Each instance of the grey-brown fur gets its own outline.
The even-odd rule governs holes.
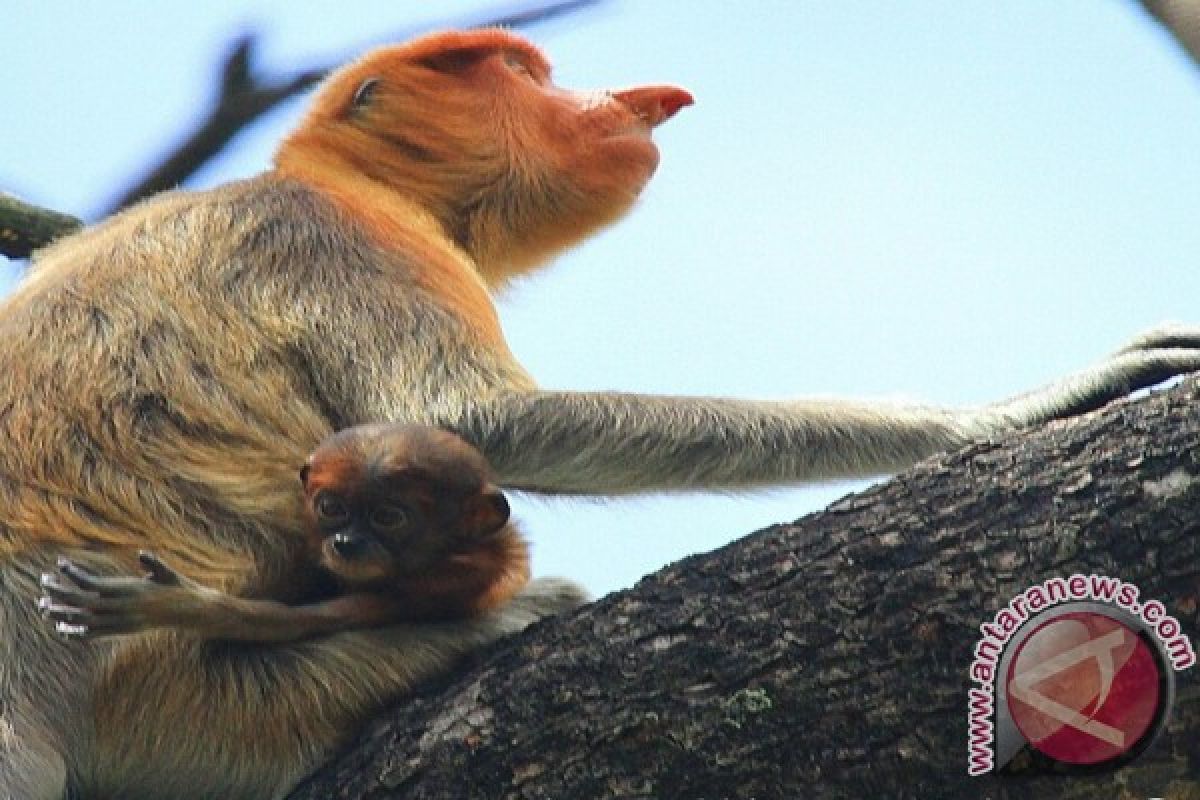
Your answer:
[[[294,783],[370,710],[473,647],[580,601],[580,591],[560,580],[535,581],[508,609],[473,622],[350,633],[307,644],[270,648],[220,646],[165,633],[87,643],[61,641],[37,616],[38,577],[61,553],[107,573],[128,570],[137,547],[154,543],[188,576],[236,591],[286,597],[287,576],[267,573],[302,530],[298,470],[309,449],[335,428],[386,417],[425,421],[447,399],[438,377],[455,373],[469,395],[506,380],[526,381],[522,373],[464,345],[452,319],[406,278],[408,266],[327,219],[332,210],[305,188],[262,178],[207,193],[167,195],[44,252],[31,279],[0,310],[0,409],[0,526],[0,797],[59,798],[65,780],[84,797],[274,797]],[[92,553],[96,536],[112,537],[109,553]],[[262,703],[230,708],[248,691]]]

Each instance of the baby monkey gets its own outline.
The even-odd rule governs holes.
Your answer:
[[[506,497],[491,482],[491,469],[481,454],[458,436],[431,427],[381,424],[348,428],[329,437],[316,448],[300,471],[309,523],[304,545],[293,560],[300,593],[312,602],[292,605],[269,599],[239,597],[201,585],[181,575],[152,553],[138,553],[145,577],[98,576],[67,559],[59,559],[59,575],[43,574],[41,608],[62,634],[81,637],[131,633],[158,627],[186,628],[208,639],[266,642],[291,641],[354,628],[374,627],[402,621],[434,621],[466,618],[504,604],[524,587],[530,578],[528,545],[510,522]]]

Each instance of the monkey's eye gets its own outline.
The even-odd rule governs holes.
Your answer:
[[[380,84],[380,78],[369,78],[361,83],[355,92],[351,102],[350,111],[355,112],[363,110],[371,103],[376,90]]]
[[[408,511],[402,507],[394,505],[379,505],[372,509],[369,520],[371,527],[377,530],[389,532],[395,532],[407,525],[409,517]]]
[[[513,72],[520,76],[536,82],[536,77],[527,64],[512,53],[505,53],[503,56],[504,63]]]
[[[319,520],[326,523],[333,523],[344,521],[349,515],[347,507],[342,498],[332,492],[322,491],[314,498],[314,509]]]

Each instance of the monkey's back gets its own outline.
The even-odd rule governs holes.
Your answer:
[[[300,190],[288,193],[260,178],[207,192],[166,194],[41,253],[24,284],[0,309],[0,436],[0,558],[48,548],[101,550],[130,557],[139,548],[155,549],[193,575],[227,585],[232,564],[246,563],[245,555],[280,546],[301,526],[297,467],[335,422],[322,409],[320,391],[306,375],[302,333],[313,310],[303,297],[301,267],[330,260],[320,249],[338,248],[301,211],[321,214]]]

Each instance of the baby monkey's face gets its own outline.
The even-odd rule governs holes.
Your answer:
[[[314,452],[301,473],[319,564],[348,586],[382,584],[425,572],[502,530],[509,520],[507,500],[488,480],[488,466],[479,453],[457,436],[436,429],[413,426],[373,425],[347,429],[328,438]]]
[[[321,535],[319,563],[344,583],[355,585],[383,583],[426,569],[450,553],[453,536],[432,529],[421,509],[403,494],[365,499],[348,499],[330,488],[313,495],[312,512]]]

